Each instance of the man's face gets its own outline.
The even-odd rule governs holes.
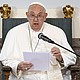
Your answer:
[[[43,23],[46,19],[47,13],[46,14],[42,6],[35,4],[37,5],[33,5],[29,8],[28,12],[26,12],[27,17],[31,27],[34,31],[39,31],[41,28],[43,24]]]

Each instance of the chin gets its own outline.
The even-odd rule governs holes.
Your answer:
[[[38,28],[34,28],[32,29],[37,32],[41,29]]]

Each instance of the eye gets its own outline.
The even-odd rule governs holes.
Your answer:
[[[39,14],[38,17],[41,18],[44,16],[41,14]]]
[[[42,17],[41,13],[40,15],[39,13],[38,17]]]
[[[30,14],[31,17],[34,17],[34,14]]]

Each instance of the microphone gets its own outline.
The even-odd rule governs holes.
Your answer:
[[[38,36],[38,38],[48,42],[50,43],[54,43],[54,41],[53,41],[46,36],[42,34],[44,33],[40,33]]]
[[[43,40],[44,41],[54,44],[55,44],[68,51],[74,54],[75,54],[80,57],[80,55],[79,54],[72,51],[56,43],[52,40],[47,37],[48,36],[43,35],[43,33],[39,33],[38,38]]]

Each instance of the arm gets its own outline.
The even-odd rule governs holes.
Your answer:
[[[64,49],[59,46],[55,46],[57,47],[53,47],[51,50],[52,55],[55,56],[58,61],[62,61],[63,60],[65,68],[66,67],[67,67],[71,65],[75,64],[76,60],[76,55]],[[59,32],[60,35],[55,35],[57,36],[57,40],[56,38],[57,41],[55,42],[62,46],[72,51],[73,51],[68,42],[65,34],[62,30],[60,34]],[[60,39],[59,40],[59,38],[60,38]]]

